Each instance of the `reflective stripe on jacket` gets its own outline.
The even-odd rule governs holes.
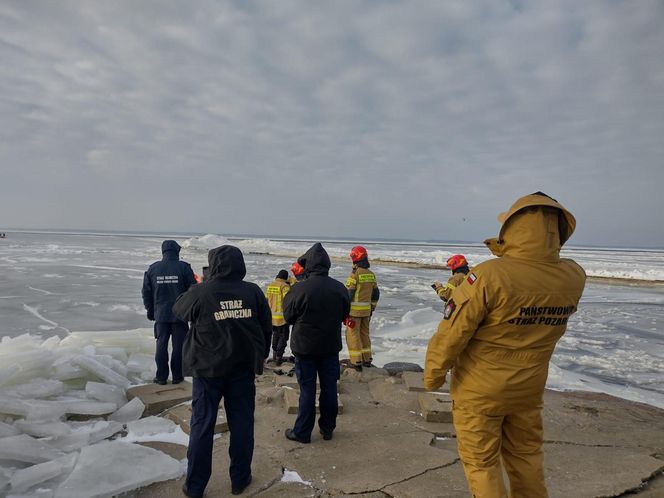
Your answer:
[[[266,293],[267,298],[272,314],[272,322],[273,326],[282,326],[286,324],[283,312],[283,299],[290,289],[290,286],[286,280],[282,279],[276,279],[272,283],[267,286]]]
[[[351,305],[350,316],[359,317],[363,317],[370,316],[377,304],[377,300],[372,302],[372,296],[375,295],[374,289],[377,289],[377,281],[374,273],[367,268],[356,267],[346,281],[346,286],[353,294]]]
[[[438,288],[436,291],[441,300],[446,302],[450,297],[453,290],[457,287],[465,280],[466,276],[464,273],[459,272],[452,275],[447,282],[447,283]]]

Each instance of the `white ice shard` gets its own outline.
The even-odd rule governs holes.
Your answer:
[[[35,439],[25,434],[21,434],[0,439],[0,460],[9,460],[30,463],[40,463],[54,459],[64,455],[62,452],[43,441]]]
[[[55,363],[51,371],[51,377],[58,380],[65,381],[69,380],[78,379],[85,376],[87,371],[78,366],[72,364],[68,361],[60,363]]]
[[[13,472],[8,469],[7,469],[0,467],[0,497],[3,491],[9,484],[12,473]]]
[[[129,372],[138,373],[148,372],[153,373],[155,366],[154,354],[134,353],[129,357],[127,364],[127,368]]]
[[[4,414],[22,416],[28,419],[35,420],[52,420],[57,419],[63,416],[65,412],[64,407],[56,401],[20,399],[12,397],[0,397],[0,414]]]
[[[18,420],[14,424],[16,428],[20,429],[20,431],[31,436],[38,437],[56,437],[63,436],[71,432],[71,428],[66,423],[59,421],[38,422],[22,420]]]
[[[98,421],[89,428],[89,444],[94,444],[98,442],[111,437],[124,429],[124,425],[122,423],[114,421]]]
[[[55,494],[56,498],[103,498],[110,497],[160,481],[176,478],[183,474],[183,468],[180,462],[161,452],[144,446],[117,441],[107,441],[87,447],[82,450],[74,469],[67,479],[59,486]]]
[[[98,442],[111,437],[124,429],[123,424],[115,421],[96,421],[92,422],[70,423],[71,432],[65,435],[53,438],[49,442],[50,445],[62,451],[70,452]]]
[[[91,397],[99,401],[115,403],[116,409],[127,403],[127,399],[125,394],[125,390],[120,387],[108,384],[90,381],[86,384],[85,389],[86,393]]]
[[[92,415],[99,416],[111,414],[117,410],[117,404],[110,402],[88,401],[82,400],[73,400],[69,401],[60,401],[60,402],[64,408],[65,413],[75,415]]]
[[[154,353],[154,337],[152,328],[143,328],[134,330],[122,331],[86,331],[72,332],[61,341],[61,346],[74,347],[80,351],[84,347],[89,344],[94,345],[99,348],[118,347],[123,349],[130,354],[135,352]]]
[[[127,423],[127,428],[130,437],[152,436],[157,434],[170,433],[174,432],[179,426],[172,421],[161,417],[151,416]]]
[[[129,379],[119,374],[110,368],[101,363],[94,358],[83,355],[78,355],[73,359],[73,363],[88,371],[97,377],[111,384],[119,386],[125,389],[130,385]]]
[[[53,438],[48,441],[51,446],[63,452],[71,452],[82,448],[90,444],[90,434],[84,430],[80,432],[71,432],[71,433]]]
[[[145,409],[145,405],[137,396],[108,417],[111,420],[124,423],[140,419]]]
[[[110,356],[117,360],[118,360],[124,364],[126,364],[128,359],[128,355],[126,350],[122,347],[105,347],[97,347],[97,354]]]
[[[20,434],[21,432],[20,430],[13,425],[0,421],[0,438],[16,435]]]
[[[13,493],[6,496],[6,498],[53,498],[55,491],[50,488],[37,488],[36,490],[25,493]]]
[[[15,471],[10,480],[11,491],[14,493],[21,493],[25,492],[34,486],[50,479],[52,479],[72,470],[76,460],[77,454],[72,454],[50,461],[28,467],[27,468]]]
[[[46,398],[59,395],[65,393],[65,386],[61,381],[57,380],[39,378],[31,381],[31,382],[12,387],[8,392],[17,397],[22,398]]]

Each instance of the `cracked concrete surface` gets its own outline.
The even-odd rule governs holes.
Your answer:
[[[252,470],[254,478],[243,496],[267,498],[348,496],[370,498],[403,497],[469,497],[462,465],[458,460],[453,425],[428,423],[418,415],[417,393],[411,392],[398,379],[378,376],[364,379],[355,375],[341,375],[340,392],[346,411],[339,418],[333,441],[324,441],[315,428],[311,444],[299,444],[284,439],[284,430],[292,425],[296,415],[288,415],[269,371],[257,381],[256,445]],[[547,392],[545,396],[544,422],[545,430],[545,470],[550,497],[624,497],[653,498],[664,495],[664,411],[600,394]],[[228,473],[228,433],[215,440],[213,475],[206,493],[207,497],[229,496],[230,492]],[[180,480],[157,483],[138,492],[136,496],[165,498],[182,496]],[[283,469],[297,472],[304,482],[282,482]],[[182,450],[165,444],[161,449],[182,456]]]

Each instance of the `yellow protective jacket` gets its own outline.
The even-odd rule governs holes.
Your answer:
[[[557,342],[566,330],[568,318],[575,312],[585,284],[585,272],[575,261],[558,257],[560,248],[574,230],[575,220],[571,214],[551,198],[535,194],[519,199],[509,212],[498,217],[504,223],[498,239],[484,241],[498,258],[477,265],[453,292],[445,308],[444,318],[429,343],[425,363],[424,384],[427,389],[434,390],[444,383],[447,371],[452,369],[451,393],[456,406],[491,415],[502,415],[516,409],[541,405],[551,355]]]
[[[450,297],[453,290],[457,287],[465,280],[466,276],[463,272],[459,272],[454,274],[448,279],[447,283],[439,287],[436,291],[441,300],[446,302]]]
[[[267,286],[266,295],[272,314],[272,326],[282,326],[286,324],[283,312],[283,299],[290,289],[290,285],[286,280],[277,278],[272,283]]]
[[[352,271],[346,282],[346,287],[348,288],[351,300],[350,316],[357,317],[364,317],[371,316],[377,305],[379,295],[377,281],[374,273],[369,269],[357,266],[354,266]]]

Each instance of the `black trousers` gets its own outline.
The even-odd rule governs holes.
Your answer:
[[[157,370],[155,378],[160,381],[167,381],[169,374],[169,366],[168,347],[169,339],[172,339],[172,353],[170,361],[170,369],[173,381],[179,381],[183,380],[182,364],[182,347],[188,331],[188,324],[185,322],[155,322],[154,327],[154,333],[156,340],[156,344],[155,361],[157,366]]]
[[[232,373],[228,377],[202,378],[193,377],[192,410],[190,438],[187,454],[188,464],[186,483],[188,491],[192,494],[202,496],[210,478],[212,470],[212,456],[214,431],[220,400],[224,398],[224,407],[230,432],[229,454],[230,458],[230,479],[233,487],[243,487],[251,477],[251,467],[254,445],[254,426],[255,392],[254,373],[249,369],[243,369]]]
[[[272,343],[272,348],[277,358],[282,357],[288,342],[289,336],[289,327],[291,327],[287,324],[282,326],[273,326]]]
[[[315,424],[316,412],[315,406],[316,394],[316,379],[318,375],[320,386],[319,404],[320,414],[318,424],[321,431],[327,433],[332,433],[336,426],[336,420],[338,412],[337,383],[340,373],[339,358],[336,354],[331,356],[321,357],[306,357],[296,356],[295,363],[295,370],[300,390],[298,413],[293,429],[296,436],[305,440],[309,440]]]

